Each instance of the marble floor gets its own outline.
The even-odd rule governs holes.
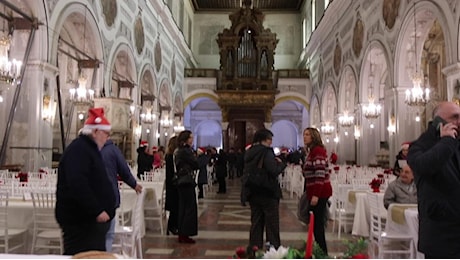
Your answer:
[[[249,206],[245,207],[241,206],[239,198],[240,190],[240,179],[235,179],[231,180],[227,180],[227,194],[216,194],[217,188],[217,184],[205,194],[205,198],[199,200],[199,213],[198,235],[194,238],[198,242],[195,244],[186,244],[178,243],[177,236],[169,235],[161,235],[159,230],[147,230],[143,243],[144,258],[218,258],[227,259],[232,257],[237,247],[246,246],[248,242],[250,223],[250,211]],[[284,246],[293,246],[297,248],[301,247],[306,238],[307,228],[304,224],[298,221],[296,216],[297,198],[290,199],[288,194],[286,193],[280,203],[280,219],[281,241]],[[326,236],[330,256],[340,256],[346,247],[343,242],[344,239],[351,241],[357,239],[349,234],[342,234],[341,240],[337,238],[337,232],[331,233],[332,221],[328,225]],[[156,226],[152,222],[149,226]]]

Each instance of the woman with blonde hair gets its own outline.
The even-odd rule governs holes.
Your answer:
[[[319,131],[315,128],[308,127],[303,132],[303,139],[307,154],[302,170],[305,178],[307,197],[310,203],[310,211],[313,211],[315,217],[314,228],[314,234],[315,240],[327,256],[327,252],[328,254],[325,236],[325,217],[327,201],[332,194],[332,187],[330,181],[330,174],[328,170],[328,158],[326,149],[323,144]]]

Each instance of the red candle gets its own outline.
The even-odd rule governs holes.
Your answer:
[[[312,258],[312,253],[313,239],[314,221],[314,215],[312,211],[310,211],[310,216],[309,223],[307,240],[306,244],[305,259],[309,259]]]

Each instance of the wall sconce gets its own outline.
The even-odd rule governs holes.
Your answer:
[[[354,128],[354,136],[357,141],[360,137],[361,136],[360,131],[360,127],[359,125],[355,125]]]
[[[83,121],[85,117],[85,112],[78,112],[78,119],[81,121]]]
[[[47,120],[51,122],[55,121],[54,120],[55,113],[56,109],[56,101],[51,101],[51,97],[48,95],[44,95],[43,98],[42,119],[46,121]]]
[[[134,129],[134,133],[137,138],[139,138],[141,136],[142,130],[142,125],[137,125]]]
[[[394,115],[392,115],[389,119],[389,124],[387,128],[387,129],[390,135],[395,134],[396,130],[396,119]]]

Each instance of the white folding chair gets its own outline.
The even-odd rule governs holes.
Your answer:
[[[382,212],[383,206],[383,200],[379,199],[377,193],[367,192],[367,195],[370,208],[370,234],[369,238],[371,245],[370,251],[371,253],[371,257],[384,258],[407,258],[411,259],[414,258],[414,242],[412,236],[405,234],[398,234],[385,232],[386,216],[388,215],[384,212]],[[374,253],[376,248],[378,251],[377,255]]]
[[[63,249],[62,232],[55,218],[55,209],[56,197],[55,192],[42,190],[38,191],[32,191],[31,194],[34,208],[33,213],[33,222],[34,226],[33,231],[33,236],[31,248],[31,254],[37,253],[36,250],[41,249],[46,249],[48,250],[55,249],[59,250],[59,254],[63,254]]]
[[[120,249],[123,255],[127,255],[130,258],[142,258],[142,237],[144,234],[140,231],[143,226],[144,216],[143,212],[144,202],[146,193],[144,188],[141,193],[137,195],[135,203],[132,214],[131,223],[130,225],[123,225],[116,221],[115,232],[115,239],[120,243],[114,242],[113,246],[113,250]]]
[[[27,229],[23,228],[12,228],[8,227],[8,208],[9,194],[5,191],[0,191],[0,247],[4,248],[4,253],[9,253],[20,248],[25,248],[25,245]]]
[[[353,226],[354,218],[354,210],[350,204],[347,200],[347,196],[345,196],[346,193],[343,188],[339,187],[339,184],[334,184],[333,182],[334,187],[333,189],[336,194],[333,198],[333,200],[335,211],[334,213],[335,219],[333,223],[332,232],[334,232],[337,224],[338,228],[338,237],[340,240],[342,229],[346,231],[348,226]]]
[[[165,202],[165,196],[166,192],[165,187],[165,182],[156,182],[160,185],[159,192],[153,191],[151,195],[153,199],[146,201],[144,208],[144,217],[145,221],[158,221],[160,225],[160,232],[163,236],[164,232],[164,220],[166,219]],[[151,191],[146,191],[149,192]]]

